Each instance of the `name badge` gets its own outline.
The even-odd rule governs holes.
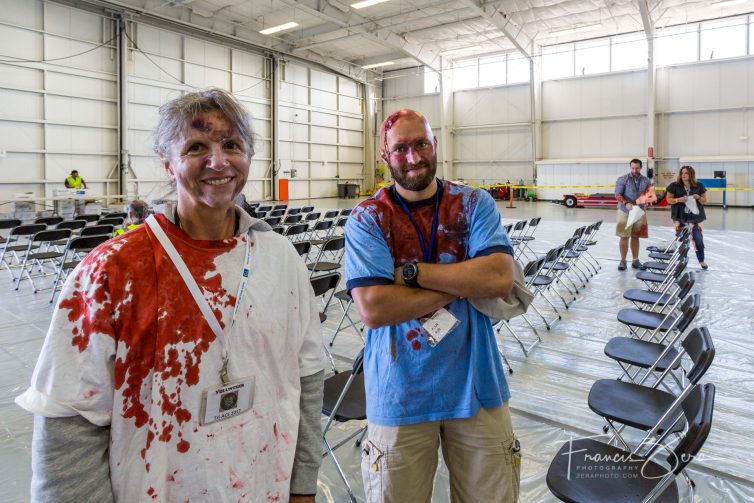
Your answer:
[[[434,313],[431,317],[422,324],[423,328],[427,331],[428,334],[427,339],[428,343],[432,348],[436,345],[449,333],[458,325],[459,321],[456,317],[445,308],[441,308]]]
[[[252,377],[236,380],[220,386],[206,389],[203,393],[201,405],[200,420],[200,424],[204,425],[231,418],[243,413],[250,409],[253,402],[254,388],[255,379]]]

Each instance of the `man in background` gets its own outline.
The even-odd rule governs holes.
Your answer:
[[[642,166],[642,161],[635,158],[630,161],[630,172],[618,178],[616,182],[615,195],[618,202],[616,233],[619,238],[619,249],[621,258],[618,269],[622,271],[627,269],[627,255],[630,239],[630,247],[632,255],[632,268],[643,270],[643,266],[639,259],[640,238],[648,238],[648,222],[645,214],[631,225],[627,225],[629,213],[635,206],[639,206],[643,211],[647,203],[642,203],[642,196],[652,188],[652,181],[641,174]]]
[[[64,183],[66,188],[79,189],[87,189],[87,184],[79,174],[77,170],[73,170],[70,175],[66,178]]]
[[[128,222],[125,227],[125,229],[121,228],[115,230],[114,237],[116,237],[139,226],[139,225],[143,224],[149,213],[149,206],[144,200],[134,200],[128,205],[127,214]]]

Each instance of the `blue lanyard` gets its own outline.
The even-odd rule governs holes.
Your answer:
[[[435,246],[438,223],[439,206],[442,195],[442,184],[438,181],[438,186],[435,198],[435,207],[433,217],[430,239],[430,244],[429,251],[427,251],[421,230],[418,224],[411,213],[406,204],[401,197],[395,187],[393,187],[393,193],[415,228],[419,239],[423,257],[423,262],[428,263],[432,262]]]

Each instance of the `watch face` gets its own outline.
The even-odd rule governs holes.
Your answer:
[[[416,264],[411,261],[403,266],[402,271],[402,276],[405,282],[410,283],[415,282],[416,277],[418,273],[418,268]]]

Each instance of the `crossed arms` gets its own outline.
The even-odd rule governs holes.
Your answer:
[[[394,325],[425,316],[459,298],[474,297],[480,298],[491,297],[500,297],[507,298],[513,285],[513,259],[508,253],[495,253],[452,264],[442,264],[420,263],[418,280],[420,288],[407,287],[402,281],[400,268],[396,269],[394,284],[357,287],[352,289],[351,293],[361,318],[366,326],[373,329],[388,325]]]

